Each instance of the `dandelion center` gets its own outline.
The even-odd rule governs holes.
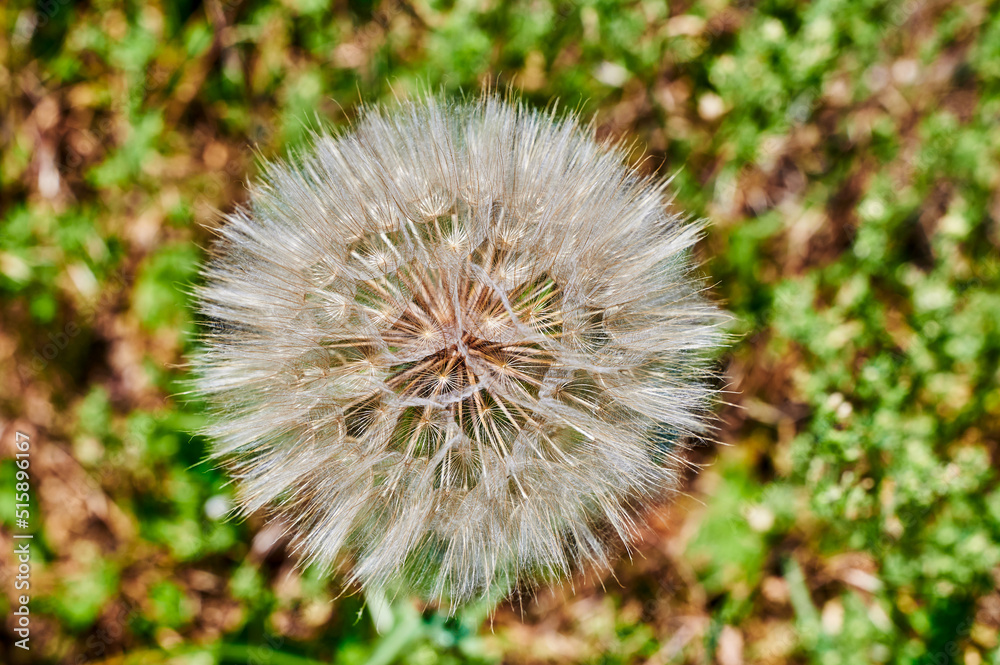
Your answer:
[[[528,403],[536,399],[554,357],[545,348],[556,340],[561,330],[560,288],[548,274],[530,269],[514,250],[488,238],[463,255],[455,254],[456,238],[469,238],[470,221],[454,212],[424,223],[407,222],[397,240],[400,245],[412,243],[421,249],[438,248],[447,253],[420,251],[409,261],[395,266],[392,272],[357,283],[354,301],[358,318],[389,324],[377,333],[384,369],[383,386],[360,398],[348,409],[347,432],[406,457],[419,457],[435,460],[438,487],[469,489],[478,482],[479,466],[455,465],[447,453],[452,449],[468,459],[480,459],[485,453],[507,459],[521,430],[539,423]],[[383,254],[403,256],[408,252],[383,234],[357,242],[359,248],[379,243]],[[398,415],[394,427],[380,427],[380,417],[388,409]]]

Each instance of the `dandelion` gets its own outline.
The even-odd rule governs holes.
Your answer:
[[[615,547],[636,542],[643,510],[677,489],[684,445],[705,435],[712,390],[705,352],[720,344],[719,311],[704,298],[688,254],[701,229],[669,211],[664,182],[642,177],[626,164],[622,150],[593,141],[577,121],[489,98],[453,105],[431,99],[368,111],[352,130],[339,136],[319,135],[310,148],[286,162],[270,163],[251,190],[251,205],[226,219],[198,297],[208,326],[197,364],[197,389],[211,404],[213,452],[236,478],[243,513],[269,508],[287,522],[306,558],[329,568],[350,560],[350,579],[367,589],[407,591],[456,604],[480,597],[491,589],[563,578],[577,568],[607,567]]]

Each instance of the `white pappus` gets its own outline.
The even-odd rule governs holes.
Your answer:
[[[350,579],[373,588],[410,591],[457,606],[492,589],[561,578],[579,567],[606,567],[616,544],[634,542],[643,510],[676,490],[684,445],[706,435],[714,391],[708,352],[723,341],[720,310],[706,299],[689,257],[701,228],[670,212],[664,182],[638,175],[617,147],[597,143],[575,117],[540,112],[491,96],[451,104],[432,97],[368,111],[342,135],[317,135],[308,149],[268,165],[251,188],[251,205],[227,217],[197,293],[207,326],[196,360],[196,389],[211,405],[212,452],[236,478],[242,512],[270,508],[287,521],[306,557],[329,567],[349,560]]]

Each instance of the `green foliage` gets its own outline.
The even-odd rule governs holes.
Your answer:
[[[1000,421],[1000,7],[995,4],[860,0],[666,3],[600,0],[269,2],[47,3],[11,2],[0,8],[4,150],[0,151],[0,343],[16,360],[1,366],[0,413],[19,427],[32,425],[52,455],[33,460],[36,604],[31,610],[49,622],[35,662],[238,663],[446,663],[559,660],[611,663],[713,661],[738,639],[746,663],[1000,663],[1000,490],[997,471]],[[579,586],[579,601],[529,603],[526,618],[506,605],[490,631],[489,603],[452,617],[382,600],[340,596],[340,578],[294,565],[288,542],[259,518],[226,519],[234,490],[205,457],[198,403],[185,401],[184,357],[197,327],[189,296],[219,211],[241,204],[257,160],[301,144],[318,124],[343,125],[365,104],[430,89],[454,96],[511,84],[530,105],[580,109],[603,135],[637,140],[645,171],[672,175],[678,208],[713,221],[702,248],[714,293],[734,314],[735,344],[723,361],[736,409],[723,408],[719,448],[681,501],[682,525],[614,571],[624,586]],[[14,465],[0,461],[1,522],[11,528]]]

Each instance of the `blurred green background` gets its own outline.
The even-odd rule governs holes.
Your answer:
[[[80,2],[17,0],[0,5],[0,460],[1,662],[273,665],[427,663],[925,663],[1000,664],[1000,488],[1000,3],[959,0],[700,0],[674,3],[591,0],[485,0]],[[643,545],[613,570],[501,605],[491,620],[480,606],[449,620],[418,607],[342,594],[341,581],[298,568],[282,531],[259,516],[241,523],[225,519],[233,488],[206,463],[199,404],[180,398],[196,320],[188,293],[221,214],[242,203],[258,157],[281,156],[318,126],[342,126],[365,104],[435,89],[452,96],[515,87],[530,105],[558,104],[595,118],[595,134],[635,144],[632,157],[643,172],[673,175],[677,206],[712,223],[698,250],[716,299],[734,313],[737,342],[718,362],[729,395],[720,410],[719,441],[691,455],[703,467],[675,503],[653,512]],[[14,430],[32,435],[32,649],[28,657],[13,645]]]

